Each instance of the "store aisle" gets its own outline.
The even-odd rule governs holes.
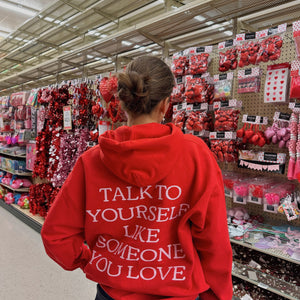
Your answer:
[[[95,298],[96,288],[96,284],[86,278],[81,270],[76,270],[72,272],[65,271],[57,265],[45,254],[40,235],[7,211],[0,207],[0,300],[91,300]]]

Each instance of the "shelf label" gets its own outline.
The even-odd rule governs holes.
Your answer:
[[[64,106],[63,109],[63,116],[64,126],[64,130],[71,130],[72,128],[72,121],[71,110],[71,106]]]
[[[269,286],[262,283],[258,283],[258,286],[262,288],[267,289],[269,288]]]
[[[256,281],[258,280],[256,273],[253,271],[248,271],[248,275],[249,279]]]

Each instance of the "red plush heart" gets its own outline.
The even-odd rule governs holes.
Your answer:
[[[113,95],[109,92],[111,91],[109,90],[107,85],[108,79],[109,78],[105,77],[101,80],[100,84],[100,88],[99,86],[100,92],[101,94],[106,103],[110,102],[112,98]]]

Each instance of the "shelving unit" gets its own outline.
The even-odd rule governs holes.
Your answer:
[[[6,204],[3,200],[0,200],[0,206],[8,211],[14,215],[19,219],[32,228],[36,231],[40,233],[42,226],[44,222],[44,218],[40,216],[34,215],[29,212],[29,209],[21,209],[18,205],[14,204],[8,205],[10,204]]]
[[[290,258],[288,255],[280,254],[274,250],[267,250],[261,249],[250,244],[242,241],[238,241],[233,239],[230,239],[231,243],[232,243],[255,250],[266,254],[271,255],[275,257],[277,257],[293,263],[296,264],[300,265],[300,261]]]
[[[18,192],[20,193],[25,192],[29,192],[29,188],[23,188],[15,189],[8,185],[1,183],[0,184],[1,185],[6,188],[14,192]]]
[[[233,265],[232,275],[241,279],[248,282],[258,286],[261,288],[266,289],[270,291],[287,299],[294,300],[299,300],[300,291],[299,287],[296,286],[280,280],[269,275],[262,273],[257,270],[253,269],[254,270],[250,270],[250,267],[234,262]],[[267,285],[262,283],[257,280],[252,280],[254,279],[249,278],[250,276],[247,271],[254,272],[260,276],[272,278],[277,285],[278,286],[280,286],[280,284],[284,284],[288,286],[289,288],[294,290],[293,295],[287,294],[276,288]],[[248,275],[245,274],[247,273]]]
[[[23,176],[28,176],[26,177],[32,176],[32,172],[16,172],[4,169],[5,168],[0,168],[0,170],[10,173],[14,175]]]

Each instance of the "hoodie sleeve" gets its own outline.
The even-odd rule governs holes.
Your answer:
[[[85,191],[84,184],[85,180],[83,164],[81,158],[79,158],[60,191],[57,196],[45,220],[41,233],[42,238],[46,252],[53,260],[66,270],[73,270],[79,267],[83,269],[88,262],[91,256],[89,248],[84,243],[85,204]]]
[[[200,295],[202,300],[232,300],[232,279],[231,275],[232,265],[232,251],[228,232],[226,212],[226,207],[222,176],[219,167],[210,152],[206,154],[206,168],[202,168],[207,171],[199,174],[202,178],[200,180],[203,191],[194,208],[194,213],[191,217],[192,227],[191,227],[194,244],[198,252],[206,281],[210,287],[210,290]]]

